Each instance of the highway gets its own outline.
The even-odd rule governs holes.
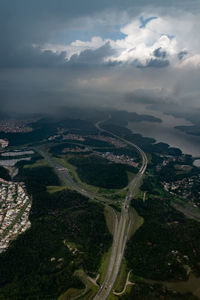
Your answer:
[[[126,140],[108,131],[101,128],[99,125],[105,121],[101,121],[96,123],[96,127],[101,131],[106,132],[110,134],[114,137],[136,148],[140,155],[142,159],[142,165],[139,171],[129,185],[129,189],[127,194],[122,208],[119,222],[117,224],[117,229],[116,227],[113,239],[112,252],[109,265],[106,276],[102,285],[96,295],[94,300],[107,299],[107,298],[112,290],[118,274],[123,256],[132,220],[131,219],[129,210],[130,202],[135,192],[137,187],[140,183],[147,166],[148,161],[145,153],[138,146],[133,143]]]
[[[123,204],[120,216],[118,221],[117,215],[115,215],[115,225],[111,255],[106,276],[103,283],[100,288],[95,297],[94,300],[107,299],[112,290],[118,274],[123,256],[128,236],[132,221],[130,213],[130,202],[134,195],[134,193],[139,185],[147,167],[147,163],[148,161],[145,153],[134,143],[130,142],[125,139],[118,136],[109,131],[105,130],[100,127],[100,124],[104,122],[104,120],[96,123],[96,127],[100,130],[98,131],[106,132],[110,134],[117,139],[122,141],[129,145],[134,146],[139,153],[142,159],[142,164],[138,172],[129,185],[127,194]],[[51,156],[47,152],[37,148],[36,150],[54,167],[59,175],[70,184],[72,188],[81,194],[85,196],[94,200],[97,200],[97,196],[91,192],[85,190],[75,183],[71,177],[68,169],[64,167],[60,164]],[[107,201],[109,200],[101,197],[102,200]]]

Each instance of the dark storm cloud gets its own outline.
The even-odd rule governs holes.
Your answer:
[[[54,53],[53,52],[49,50],[41,51],[41,49],[37,47],[25,46],[21,47],[17,47],[14,49],[7,49],[6,55],[4,55],[0,61],[0,67],[7,68],[32,68],[37,67],[41,68],[46,67],[60,66],[66,63],[66,52],[62,52],[58,54]]]
[[[169,100],[167,99],[163,99],[163,97],[165,94],[162,90],[158,89],[137,89],[132,92],[125,95],[125,102],[128,103],[133,103],[148,104],[148,105],[152,104],[156,104],[160,102],[162,100],[163,103],[163,100],[169,103]]]
[[[115,50],[111,48],[110,43],[106,43],[105,45],[94,50],[89,49],[81,52],[78,56],[77,54],[72,55],[72,56],[69,61],[69,64],[83,64],[88,65],[99,64],[104,63],[104,58],[108,57],[114,54],[115,54]]]
[[[154,59],[150,59],[147,63],[145,67],[149,67],[158,68],[168,67],[170,64],[169,60]]]
[[[134,65],[138,68],[164,68],[169,66],[170,64],[169,60],[165,60],[156,58],[152,58],[148,60],[147,60],[145,64],[141,63],[138,59],[134,61],[133,65]]]
[[[42,50],[37,47],[26,47],[15,49],[15,53],[11,52],[7,53],[7,55],[0,63],[1,63],[0,67],[7,68],[35,68],[70,67],[74,65],[83,65],[87,66],[93,65],[104,64],[104,58],[108,57],[115,54],[115,50],[111,48],[110,44],[106,43],[105,45],[96,49],[92,50],[90,49],[82,51],[80,54],[73,54],[69,60],[66,57],[66,52],[64,51],[60,53],[55,53],[49,50]]]
[[[6,41],[13,46],[17,42],[22,44],[43,42],[47,41],[52,34],[52,32],[64,26],[71,28],[81,25],[75,20],[78,18],[90,16],[97,14],[102,11],[109,9],[117,10],[134,6],[134,10],[138,8],[137,1],[129,0],[110,0],[108,1],[104,0],[100,1],[90,0],[86,0],[82,1],[78,0],[36,0],[21,0],[17,1],[7,0],[0,0],[1,38],[4,42]],[[145,3],[145,1],[141,1],[141,5]]]

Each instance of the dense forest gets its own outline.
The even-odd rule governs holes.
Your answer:
[[[34,168],[21,168],[18,178],[25,179],[28,191],[32,196],[32,206],[30,216],[31,224],[31,228],[12,242],[8,250],[0,255],[0,300],[9,300],[36,299],[40,300],[55,299],[70,287],[83,288],[83,283],[72,275],[76,269],[82,268],[87,272],[97,272],[102,255],[108,248],[111,242],[111,237],[107,229],[104,217],[103,208],[101,205],[89,202],[88,199],[73,191],[65,190],[51,194],[47,193],[46,188],[48,184],[54,185],[59,183],[58,179],[51,168],[45,167],[36,167]],[[77,249],[75,253],[67,247],[69,242],[73,242]]]
[[[149,284],[142,282],[138,281],[135,285],[132,286],[130,294],[120,297],[120,300],[158,300],[162,299],[165,300],[197,300],[200,299],[190,294],[183,294],[175,293],[174,291],[170,291],[161,285],[154,284]]]
[[[0,167],[0,178],[1,178],[8,181],[11,179],[9,174],[8,170],[1,166]]]
[[[38,167],[33,167],[25,168],[21,167],[19,170],[19,174],[16,178],[16,180],[25,182],[27,190],[28,190],[29,194],[34,194],[41,191],[41,192],[46,190],[46,186],[51,185],[59,186],[60,185],[60,181],[58,177],[55,173],[52,167],[44,166],[40,166]]]
[[[200,257],[200,239],[199,235],[200,225],[197,221],[187,219],[170,205],[170,201],[166,199],[158,199],[150,198],[144,202],[139,199],[132,202],[133,206],[144,219],[145,221],[143,225],[135,234],[128,243],[125,255],[127,259],[129,268],[134,270],[135,274],[143,277],[158,280],[182,280],[186,278],[186,270],[184,266],[188,265],[200,276],[200,269],[199,265]]]
[[[190,171],[186,172],[185,172],[178,174],[176,167],[173,162],[170,162],[167,166],[163,167],[159,173],[158,174],[160,178],[161,181],[165,181],[172,182],[177,180],[181,180],[184,178],[188,177],[188,178],[192,176],[197,175],[200,173],[198,167],[195,167],[193,166]]]
[[[77,172],[79,176],[82,181],[92,185],[101,187],[106,188],[115,188],[117,189],[122,188],[128,185],[128,178],[127,171],[135,173],[135,168],[126,165],[111,163],[107,160],[94,156],[86,157],[81,157],[77,158],[73,158],[69,159],[69,162],[77,167]]]
[[[62,151],[66,148],[71,149],[76,148],[77,144],[76,145],[73,140],[73,143],[69,141],[68,142],[62,143],[60,143],[51,147],[50,148],[49,152],[55,156],[57,156],[62,153]],[[77,146],[81,149],[84,149],[85,147],[86,146],[79,145]]]

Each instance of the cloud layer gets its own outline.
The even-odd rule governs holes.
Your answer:
[[[182,68],[189,66],[199,67],[199,62],[200,48],[199,50],[200,39],[198,36],[198,29],[200,25],[200,20],[199,15],[195,16],[190,13],[185,12],[185,14],[177,20],[177,16],[152,16],[146,15],[146,17],[142,16],[135,16],[134,19],[124,26],[119,29],[119,33],[123,34],[123,38],[115,40],[108,38],[104,39],[100,36],[94,36],[88,41],[77,40],[67,45],[51,44],[47,44],[43,46],[43,49],[50,50],[55,53],[59,53],[65,50],[67,60],[69,60],[75,55],[80,55],[80,62],[83,53],[88,50],[92,51],[96,51],[104,46],[109,44],[111,48],[115,54],[113,56],[110,50],[110,55],[105,55],[104,62],[113,62],[133,64],[138,67],[165,67],[171,64],[175,67]]]
[[[198,107],[200,99],[199,83],[200,75],[200,39],[199,35],[200,21],[200,6],[199,1],[166,1],[143,1],[125,0],[97,1],[87,0],[83,1],[25,0],[16,1],[6,0],[0,0],[1,9],[0,14],[2,25],[0,29],[1,42],[0,53],[0,103],[2,109],[24,110],[29,111],[44,109],[52,105],[69,103],[108,105],[116,105],[121,101],[127,101],[127,96],[137,103],[174,103],[181,105]]]

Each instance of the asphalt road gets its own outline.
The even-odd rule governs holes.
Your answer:
[[[108,269],[107,274],[103,283],[95,297],[94,300],[107,299],[112,289],[118,275],[125,248],[132,220],[131,219],[129,211],[130,202],[138,185],[139,185],[147,166],[147,158],[145,152],[136,145],[106,130],[101,129],[100,124],[104,121],[101,121],[96,124],[96,127],[101,131],[103,131],[113,135],[116,138],[136,148],[140,154],[142,159],[142,165],[139,171],[132,181],[129,185],[129,189],[124,202],[121,213],[119,223],[117,224],[117,228],[115,228],[115,232],[113,240],[112,252]]]
[[[81,194],[91,199],[95,200],[96,196],[94,193],[87,191],[74,182],[69,172],[68,168],[64,167],[60,164],[50,155],[45,151],[40,149],[40,148],[35,149],[49,162],[56,171],[56,172],[63,180],[68,182],[72,188]],[[100,198],[104,201],[108,201],[108,199],[104,199],[103,197]]]

